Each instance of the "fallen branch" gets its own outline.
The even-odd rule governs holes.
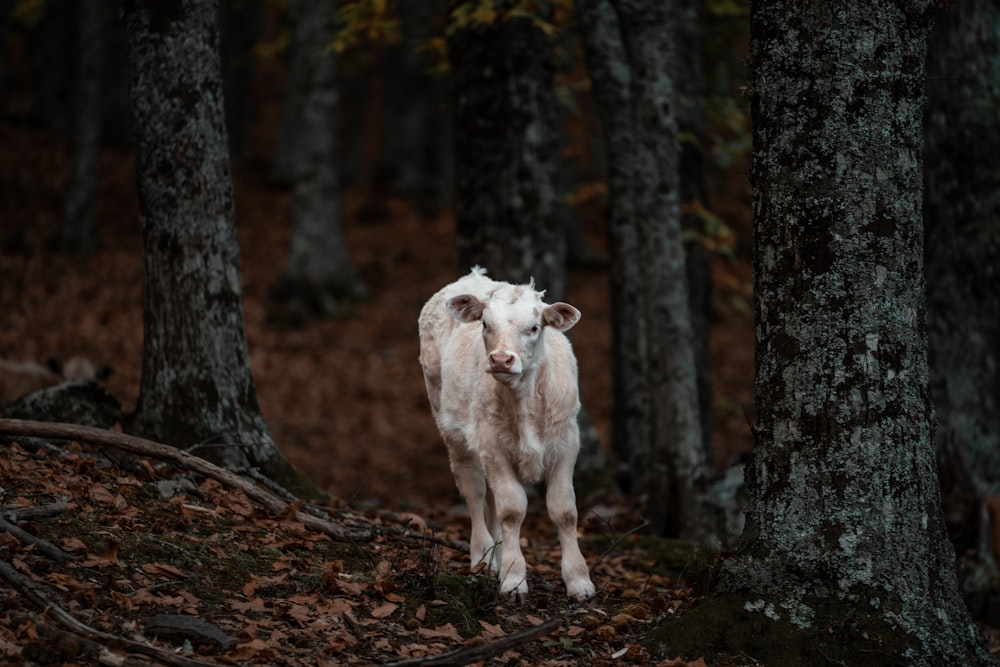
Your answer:
[[[54,544],[44,539],[30,534],[13,523],[8,521],[0,515],[0,528],[19,540],[24,543],[34,545],[39,552],[51,559],[60,563],[64,563],[72,560],[72,556],[67,553]]]
[[[9,419],[0,419],[0,435],[72,440],[115,448],[141,455],[163,460],[212,478],[226,485],[239,489],[274,515],[280,515],[290,506],[285,501],[243,477],[201,458],[164,444],[142,438],[92,427],[62,423]],[[371,532],[350,532],[332,522],[301,511],[295,511],[294,519],[309,528],[338,540],[354,542],[371,540]]]
[[[182,656],[155,646],[138,642],[127,638],[109,634],[91,627],[80,621],[50,600],[40,586],[18,572],[4,560],[0,559],[0,576],[22,595],[29,600],[44,613],[52,616],[59,625],[73,633],[89,641],[101,643],[106,647],[113,645],[122,646],[130,651],[152,657],[164,663],[181,667],[215,667],[215,663],[206,662]]]
[[[491,642],[478,646],[460,649],[440,655],[415,658],[384,664],[383,667],[460,667],[471,663],[489,659],[548,634],[561,626],[562,622],[559,618],[553,618],[541,624],[511,635],[499,638]]]
[[[13,522],[24,521],[28,521],[41,518],[48,518],[66,512],[67,508],[67,501],[64,496],[58,502],[32,507],[4,508],[0,514],[9,521]]]

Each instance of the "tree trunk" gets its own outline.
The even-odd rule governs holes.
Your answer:
[[[337,139],[338,97],[335,73],[335,54],[330,47],[336,31],[336,4],[331,2],[305,3],[298,8],[302,13],[297,20],[302,56],[300,82],[302,89],[295,97],[301,101],[299,120],[303,151],[301,169],[296,173],[294,221],[285,272],[272,295],[293,313],[327,315],[340,312],[346,303],[365,298],[366,289],[358,275],[350,256],[343,228]]]
[[[498,14],[490,24],[478,23],[455,29],[447,40],[452,73],[451,92],[455,139],[456,206],[459,270],[463,273],[476,263],[488,269],[492,278],[526,284],[532,277],[552,301],[565,297],[565,234],[556,226],[554,178],[558,141],[552,41],[532,20],[505,15],[513,1],[495,2]],[[546,19],[552,8],[544,1],[538,15]]]
[[[140,394],[131,430],[178,447],[195,447],[198,454],[233,470],[253,466],[287,484],[297,477],[279,452],[259,408],[250,368],[245,334],[235,217],[224,117],[217,26],[217,3],[213,0],[188,0],[174,5],[134,1],[124,3],[130,71],[130,89],[142,231],[144,352]]]
[[[272,184],[280,186],[292,186],[304,170],[303,159],[305,152],[305,139],[301,122],[304,87],[305,51],[303,41],[308,30],[303,21],[303,11],[307,4],[306,0],[288,0],[285,11],[284,20],[291,35],[286,56],[286,62],[281,114],[278,129],[278,134],[268,173],[268,179]]]
[[[221,29],[221,58],[227,131],[231,156],[235,159],[241,159],[247,155],[249,127],[253,120],[254,100],[254,64],[256,56],[254,50],[260,31],[261,0],[220,0],[219,25]]]
[[[678,171],[680,159],[676,121],[673,115],[675,96],[671,75],[674,18],[668,7],[656,2],[587,0],[576,5],[608,156],[611,203],[610,231],[614,309],[616,404],[615,448],[628,467],[629,487],[649,492],[649,515],[657,533],[707,540],[715,530],[702,498],[708,470],[702,440],[693,339],[683,246],[681,238]]]
[[[0,0],[0,22],[6,28],[0,31],[0,112],[6,113],[6,108],[7,92],[9,75],[8,71],[9,67],[8,45],[10,40],[10,30],[8,25],[11,13],[13,0]]]
[[[936,437],[945,518],[958,555],[963,559],[964,590],[972,613],[997,617],[997,572],[991,534],[983,529],[984,496],[1000,496],[1000,318],[1000,161],[1000,129],[996,111],[1000,105],[1000,5],[985,0],[969,0],[950,5],[940,14],[932,38],[928,61],[928,104],[925,119],[925,220],[931,386],[938,418]]]
[[[387,182],[394,194],[415,199],[424,207],[435,209],[443,205],[450,195],[451,174],[451,132],[445,110],[447,99],[447,83],[445,78],[434,72],[436,55],[426,49],[426,44],[435,34],[437,17],[443,12],[445,2],[441,0],[418,2],[404,2],[397,5],[400,23],[401,43],[388,48],[385,58],[385,139],[379,159],[377,182]]]
[[[706,97],[702,72],[702,19],[701,12],[702,0],[678,0],[677,8],[676,38],[671,71],[676,84],[676,112],[678,131],[680,137],[679,184],[682,209],[681,224],[685,237],[684,248],[693,351],[695,363],[702,443],[706,468],[711,469],[714,457],[712,445],[712,394],[709,351],[709,340],[712,303],[711,254],[699,240],[705,235],[705,223],[701,217],[691,212],[692,207],[707,207],[703,151],[707,137]]]
[[[553,40],[531,19],[504,14],[515,3],[505,0],[495,4],[498,13],[490,24],[477,23],[454,30],[447,39],[452,75],[450,97],[453,117],[455,152],[454,164],[459,271],[463,273],[475,264],[485,267],[495,279],[525,284],[533,278],[550,303],[566,299],[566,234],[558,211],[555,173],[558,161],[557,103],[554,84]],[[606,460],[603,447],[584,407],[579,414],[581,446],[577,469],[578,478],[585,487],[598,478]],[[540,21],[551,20],[551,3],[541,2],[534,18]],[[466,0],[451,1],[455,9]]]
[[[33,79],[32,115],[44,128],[65,131],[71,126],[70,110],[72,105],[74,46],[76,35],[75,24],[78,15],[74,10],[75,1],[65,0],[48,0],[44,3],[42,19],[29,31],[28,47]]]
[[[751,12],[750,81],[754,152],[751,180],[754,204],[756,353],[756,446],[746,479],[754,501],[735,557],[723,562],[714,595],[657,638],[678,650],[684,630],[695,630],[681,652],[726,649],[774,664],[993,665],[958,593],[953,555],[943,527],[932,440],[933,414],[929,388],[923,283],[921,205],[923,84],[931,1],[844,2],[803,11],[799,0],[756,1]]]
[[[63,223],[55,241],[56,247],[71,251],[89,251],[97,248],[97,238],[94,225],[94,214],[98,186],[101,150],[103,53],[104,49],[104,3],[93,0],[78,3],[75,8],[77,15],[77,52],[71,123],[72,133],[72,171],[66,198]]]

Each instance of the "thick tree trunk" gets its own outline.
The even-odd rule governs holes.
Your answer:
[[[764,0],[752,6],[749,86],[753,115],[754,157],[751,175],[755,216],[756,446],[746,477],[754,500],[736,556],[723,563],[715,595],[667,629],[661,640],[679,647],[678,629],[700,628],[686,650],[725,647],[771,664],[818,664],[822,662],[891,665],[993,664],[958,594],[952,552],[943,527],[932,440],[933,412],[929,390],[923,285],[921,206],[923,84],[931,1],[846,2],[803,11],[799,0]],[[738,626],[753,627],[753,633],[731,632]]]
[[[190,0],[166,5],[135,1],[124,3],[130,70],[130,96],[132,108],[143,249],[143,289],[144,355],[140,394],[131,429],[136,432],[182,448],[197,446],[197,454],[233,469],[254,466],[287,483],[292,472],[277,448],[259,409],[250,368],[245,334],[233,196],[224,119],[217,25],[217,3],[213,0]]]
[[[565,234],[556,226],[554,174],[558,142],[554,80],[554,59],[551,39],[529,19],[503,15],[513,3],[508,0],[496,3],[498,14],[493,23],[472,25],[453,31],[447,41],[452,70],[451,95],[455,140],[456,206],[459,270],[463,273],[476,263],[488,269],[492,278],[526,284],[531,278],[546,291],[548,300],[559,300],[565,296]]]
[[[991,534],[983,528],[984,496],[1000,496],[1000,270],[1000,123],[996,122],[1000,99],[1000,6],[989,0],[970,0],[948,6],[939,16],[929,48],[927,89],[925,183],[926,272],[928,280],[928,321],[932,392],[938,417],[936,436],[945,518],[958,555],[966,558],[962,568],[966,598],[974,614],[998,615],[997,571]]]
[[[496,4],[498,14],[492,23],[467,26],[452,32],[447,41],[452,74],[450,96],[454,129],[458,269],[462,274],[475,264],[487,268],[493,278],[518,283],[534,280],[550,302],[566,299],[566,234],[558,208],[555,172],[558,164],[558,136],[552,39],[530,19],[505,15],[514,3],[506,0]],[[584,486],[604,467],[606,455],[584,407],[580,414],[581,449],[577,470]],[[551,20],[551,4],[542,1],[536,15],[541,20]],[[453,9],[465,0],[451,0]]]
[[[300,5],[298,23],[302,63],[299,82],[303,89],[295,97],[301,100],[300,113],[302,162],[295,181],[294,222],[284,276],[274,290],[274,296],[294,312],[304,311],[309,314],[328,315],[340,312],[345,304],[364,298],[366,290],[351,260],[343,227],[337,138],[338,96],[335,73],[335,54],[330,47],[336,31],[336,5],[330,1]]]
[[[63,223],[55,241],[56,247],[71,251],[88,251],[97,248],[97,238],[94,225],[94,214],[97,195],[101,150],[103,53],[104,49],[104,3],[93,0],[75,5],[77,16],[77,52],[71,123],[72,133],[72,171],[66,198]]]
[[[683,245],[681,238],[678,170],[680,159],[676,120],[673,115],[675,96],[672,75],[673,18],[668,7],[656,2],[588,0],[577,5],[585,50],[602,124],[609,163],[611,209],[612,283],[615,307],[616,450],[627,465],[630,483],[649,492],[649,514],[657,532],[703,540],[715,529],[705,512],[703,493],[708,469],[702,440],[693,339]]]

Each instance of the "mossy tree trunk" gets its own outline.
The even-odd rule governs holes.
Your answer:
[[[763,0],[752,4],[749,66],[754,155],[751,174],[755,237],[756,399],[755,452],[746,474],[753,501],[736,555],[722,564],[713,597],[656,634],[663,643],[677,649],[685,627],[702,633],[686,650],[740,652],[770,664],[984,665],[993,663],[958,593],[953,554],[943,526],[933,446],[933,409],[929,388],[921,213],[925,49],[934,6],[929,0],[850,1],[804,9],[799,0]]]
[[[279,451],[258,406],[245,335],[235,214],[224,117],[218,39],[216,0],[187,0],[177,3],[126,2],[123,6],[127,32],[130,84],[143,251],[143,305],[144,351],[140,393],[131,431],[185,449],[197,445],[196,453],[231,469],[258,467],[271,477],[296,487],[296,476]]]
[[[927,89],[925,183],[926,269],[928,280],[928,319],[932,388],[938,419],[936,435],[946,518],[958,552],[977,547],[981,559],[991,560],[989,545],[980,544],[979,526],[983,495],[1000,496],[1000,269],[1000,102],[1000,5],[989,0],[969,0],[948,5],[939,15],[929,49]]]
[[[660,534],[705,539],[716,530],[706,511],[702,496],[708,472],[702,438],[693,337],[683,245],[681,236],[679,180],[680,151],[675,113],[673,44],[676,17],[671,14],[671,7],[660,2],[639,0],[582,0],[577,3],[578,19],[604,137],[611,204],[609,220],[614,308],[615,450],[626,465],[626,483],[632,490],[649,492],[649,517]]]

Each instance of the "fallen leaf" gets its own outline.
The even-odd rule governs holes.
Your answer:
[[[141,566],[142,570],[151,575],[160,575],[176,579],[184,579],[187,575],[177,568],[171,565],[163,563],[148,563]]]
[[[59,540],[64,549],[71,552],[76,551],[86,551],[88,546],[80,539],[76,537],[70,537]]]
[[[420,636],[426,639],[451,639],[461,643],[463,639],[451,622],[444,625],[434,629],[426,628],[420,628],[416,631]]]
[[[379,606],[372,610],[371,616],[379,619],[387,617],[397,610],[399,606],[398,604],[388,602]]]
[[[113,540],[109,540],[108,544],[102,554],[94,558],[88,559],[83,562],[81,566],[88,567],[104,567],[117,564],[118,543]]]

